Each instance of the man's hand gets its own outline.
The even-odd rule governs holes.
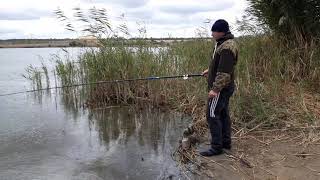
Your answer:
[[[203,70],[202,76],[207,77],[208,77],[208,70],[207,68],[204,72]]]
[[[209,98],[214,98],[218,96],[218,93],[214,92],[216,91],[210,90],[209,94],[208,95]]]

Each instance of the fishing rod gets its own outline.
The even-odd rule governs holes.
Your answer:
[[[54,89],[60,89],[74,87],[85,86],[102,84],[121,83],[125,82],[140,81],[156,80],[167,79],[173,79],[182,78],[185,80],[189,78],[204,76],[201,74],[188,74],[184,75],[166,76],[155,76],[142,78],[126,79],[117,80],[101,81],[94,82],[88,83],[84,83],[76,84],[61,86],[44,88],[32,90],[15,92],[11,93],[4,94],[0,94],[0,97],[7,96],[15,95],[20,94],[29,93],[42,91]]]

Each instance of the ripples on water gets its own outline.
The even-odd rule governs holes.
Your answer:
[[[84,110],[80,108],[75,108],[74,104],[70,104],[62,95],[54,91],[44,92],[39,96],[34,94],[1,97],[0,102],[0,179],[112,179],[163,179],[172,177],[176,179],[181,178],[179,170],[170,156],[176,147],[182,131],[191,120],[176,113],[164,113],[155,109],[147,108],[138,112],[128,107],[120,107],[92,110]],[[50,54],[56,53],[59,49],[0,49],[0,60],[3,65],[0,69],[0,93],[6,93],[28,88],[28,84],[21,75],[28,64],[40,65],[38,55],[48,59]],[[71,49],[75,55],[80,51],[76,49]]]

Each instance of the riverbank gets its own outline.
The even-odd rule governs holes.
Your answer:
[[[52,45],[50,44],[17,44],[15,45],[0,45],[0,48],[48,48],[50,47],[55,48],[59,48],[72,47],[67,44]]]
[[[288,128],[293,129],[305,128],[310,133],[319,134],[318,129],[311,128],[319,125],[320,95],[316,88],[319,84],[320,74],[316,60],[319,53],[317,46],[310,46],[305,49],[299,48],[293,50],[283,45],[277,38],[270,35],[253,37],[242,37],[237,39],[240,49],[240,55],[236,70],[237,76],[236,81],[237,89],[231,101],[231,110],[234,132],[234,137],[251,133],[275,129],[283,130]],[[148,46],[147,42],[141,41],[135,47],[135,51],[125,46],[118,46],[112,47],[107,40],[103,46],[94,51],[89,50],[78,59],[76,64],[69,60],[58,59],[55,72],[61,85],[80,84],[84,82],[93,82],[117,79],[127,79],[154,75],[161,76],[202,72],[208,65],[213,45],[210,41],[199,39],[191,41],[173,43],[165,48]],[[102,108],[117,104],[131,105],[137,108],[143,108],[146,104],[167,110],[182,112],[193,116],[193,123],[191,127],[196,140],[191,149],[185,150],[179,148],[177,161],[183,163],[193,162],[197,164],[195,160],[196,155],[197,139],[207,138],[207,126],[205,118],[205,106],[207,97],[206,78],[195,78],[186,80],[149,81],[143,82],[107,84],[75,88],[62,89],[63,99],[75,107],[85,107],[89,109]],[[37,88],[46,86],[46,75],[40,72],[45,68],[31,70],[27,76],[35,83]],[[296,59],[302,53],[311,60],[303,62]],[[210,169],[213,173],[216,169]]]
[[[199,40],[204,40],[211,41],[211,38],[142,38],[120,39],[115,38],[113,39],[99,39],[89,36],[91,37],[87,37],[76,39],[16,39],[0,40],[0,48],[46,48],[55,47],[59,48],[64,47],[62,48],[69,47],[100,47],[105,45],[103,41],[108,41],[107,45],[114,46],[129,46],[127,47],[137,46],[141,44],[140,42],[143,41],[145,45],[152,46],[166,46],[173,43],[189,41]]]
[[[51,48],[77,47],[96,47],[97,45],[97,41],[93,39],[10,39],[8,40],[0,40],[0,48],[46,48],[53,47]]]
[[[320,158],[318,130],[314,127],[306,128],[307,129],[301,128],[298,133],[296,129],[258,131],[245,134],[240,134],[234,131],[232,139],[233,141],[232,151],[226,150],[224,154],[209,158],[198,155],[198,151],[209,147],[209,141],[206,137],[193,154],[194,158],[192,158],[193,167],[183,168],[187,171],[189,171],[205,179],[211,178],[225,180],[252,179],[263,180],[267,179],[274,180],[281,179],[285,180],[294,179],[299,179],[318,180],[320,175]]]
[[[273,127],[263,127],[269,122],[265,120],[256,123],[249,129],[250,122],[246,123],[247,126],[239,126],[236,124],[237,118],[234,109],[238,108],[239,105],[236,99],[238,92],[231,99],[232,118],[233,122],[232,129],[232,137],[233,145],[231,151],[226,150],[226,153],[218,156],[208,158],[200,156],[199,152],[210,148],[210,135],[208,131],[205,115],[205,103],[200,104],[189,109],[186,113],[191,113],[193,118],[193,123],[189,128],[193,133],[187,137],[192,146],[186,148],[181,143],[175,154],[179,163],[183,170],[205,178],[232,179],[262,179],[260,180],[268,179],[272,180],[281,179],[299,179],[306,177],[311,180],[317,180],[320,175],[320,167],[319,163],[320,153],[319,148],[320,136],[320,96],[319,92],[310,91],[302,93],[299,84],[292,85],[284,84],[282,90],[279,94],[269,98],[269,101],[274,102],[277,108],[282,107],[282,109],[278,109],[279,113],[267,114],[270,118],[274,118],[278,115],[283,117],[277,121],[284,124]],[[302,123],[298,118],[306,109],[314,119],[308,123]],[[296,98],[301,98],[301,102],[297,105],[297,101],[291,101]],[[304,103],[304,110],[298,109],[300,104]],[[293,117],[287,117],[290,113]],[[251,111],[248,106],[247,112]],[[268,89],[273,87],[271,85]]]

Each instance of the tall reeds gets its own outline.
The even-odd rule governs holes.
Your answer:
[[[314,91],[320,81],[320,66],[319,61],[320,51],[315,44],[308,44],[305,48],[297,49],[284,45],[281,40],[271,35],[256,35],[236,38],[240,48],[240,57],[237,66],[237,90],[232,100],[232,115],[236,129],[242,128],[246,130],[265,128],[279,128],[307,123],[312,125],[320,115],[316,108],[320,109],[320,105],[316,101],[319,97],[319,92]],[[105,10],[91,9],[88,16],[82,13],[76,13],[77,17],[91,29],[84,29],[85,32],[95,33],[100,46],[96,48],[90,48],[74,62],[69,60],[57,59],[55,73],[60,84],[65,85],[119,79],[135,78],[139,77],[198,73],[207,68],[212,54],[213,43],[204,38],[170,43],[166,46],[157,46],[143,39],[128,40],[129,33],[125,24],[114,28],[108,20]],[[64,89],[64,99],[75,108],[85,104],[88,109],[113,104],[134,104],[141,107],[144,103],[152,104],[157,107],[163,107],[177,110],[192,114],[196,121],[204,121],[204,109],[207,96],[206,81],[203,77],[202,79],[153,81],[149,82],[136,82],[86,86],[85,87]],[[28,73],[31,80],[35,82],[37,88],[42,87],[42,81],[37,69],[30,67]],[[69,21],[60,10],[56,12],[64,22]],[[134,46],[128,46],[130,41],[134,41]],[[67,28],[75,27],[68,22]],[[142,38],[146,33],[142,28]],[[92,20],[96,26],[89,25]],[[100,12],[102,19],[98,18]]]

